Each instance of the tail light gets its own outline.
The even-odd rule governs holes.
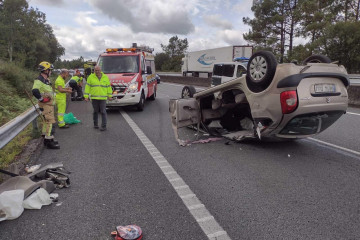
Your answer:
[[[280,99],[282,111],[283,115],[284,114],[292,113],[296,109],[298,105],[298,101],[297,94],[295,90],[291,90],[293,91],[285,91],[280,94]]]

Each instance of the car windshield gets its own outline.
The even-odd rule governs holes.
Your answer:
[[[110,73],[138,73],[139,71],[139,60],[138,56],[101,56],[99,60],[99,65],[104,73],[106,74]]]

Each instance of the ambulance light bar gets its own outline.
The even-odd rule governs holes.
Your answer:
[[[136,52],[137,49],[135,48],[108,48],[107,47],[106,52],[115,52],[120,51],[127,52],[131,51],[129,52]]]

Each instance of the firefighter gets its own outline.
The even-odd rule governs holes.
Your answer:
[[[38,104],[44,118],[43,126],[42,130],[42,134],[44,137],[44,144],[47,148],[52,149],[59,149],[60,147],[58,143],[54,140],[54,136],[52,134],[52,124],[55,123],[54,108],[55,101],[54,96],[54,92],[52,88],[51,83],[49,78],[51,74],[51,70],[54,68],[53,65],[48,62],[42,61],[38,66],[38,70],[40,71],[40,75],[35,79],[33,84],[32,93],[38,100]]]
[[[85,87],[84,98],[85,96],[85,101],[89,101],[89,94],[91,99],[93,107],[93,118],[94,128],[99,128],[98,123],[98,112],[100,112],[102,116],[102,122],[100,130],[105,132],[107,123],[106,103],[106,99],[111,100],[112,98],[112,90],[110,84],[109,78],[102,72],[99,66],[95,66],[94,73],[90,75],[87,79],[87,83]]]
[[[69,75],[68,70],[66,69],[62,69],[58,77],[55,82],[56,100],[57,109],[58,115],[57,113],[58,126],[60,129],[69,128],[69,125],[65,123],[64,119],[64,115],[66,110],[66,93],[72,93],[72,89],[70,88],[65,88],[65,80]]]
[[[69,82],[69,86],[71,87],[73,91],[71,95],[71,101],[76,101],[74,100],[81,101],[85,98],[83,98],[82,87],[83,77],[78,69],[76,69],[74,75],[70,80]],[[75,97],[75,90],[77,94],[77,97]]]

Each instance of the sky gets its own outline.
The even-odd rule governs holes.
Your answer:
[[[154,54],[162,52],[161,44],[167,45],[171,37],[176,35],[181,39],[187,38],[189,45],[188,52],[234,45],[245,45],[249,44],[243,39],[243,33],[249,32],[249,26],[242,22],[243,17],[253,18],[251,7],[254,0],[186,0],[182,1],[168,0],[27,0],[30,6],[46,14],[47,23],[51,25],[59,42],[65,49],[65,55],[60,58],[70,60],[83,56],[85,60],[96,60],[99,54],[109,48],[131,47],[133,42],[139,45],[146,45],[154,49]]]

